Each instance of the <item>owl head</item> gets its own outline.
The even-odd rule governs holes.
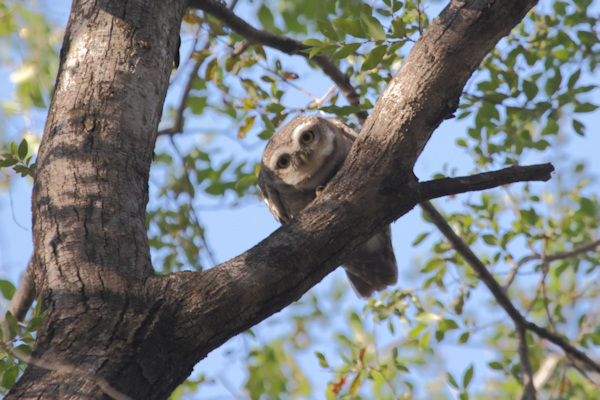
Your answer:
[[[284,184],[300,190],[313,190],[319,186],[324,185],[335,173],[345,158],[352,144],[352,140],[334,123],[327,119],[316,116],[298,117],[282,127],[269,141],[262,156],[261,174],[274,184]]]
[[[322,118],[317,116],[297,117],[284,126],[271,138],[264,151],[258,181],[263,198],[268,208],[279,222],[286,223],[315,199],[319,187],[325,187],[329,181],[341,167],[357,135],[354,131],[339,120]],[[389,225],[353,251],[344,264],[346,271],[352,285],[360,296],[367,297],[377,290],[382,290],[397,281],[397,266],[391,242],[391,235]]]

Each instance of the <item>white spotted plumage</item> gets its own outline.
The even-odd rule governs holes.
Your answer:
[[[269,209],[279,222],[284,223],[309,204],[316,196],[317,188],[324,187],[341,167],[357,134],[339,120],[314,116],[296,118],[281,128],[270,140],[263,153],[259,178],[259,186],[266,204]],[[376,290],[381,290],[397,282],[397,264],[392,247],[389,225],[355,250],[343,265],[355,291],[361,296],[368,297]]]

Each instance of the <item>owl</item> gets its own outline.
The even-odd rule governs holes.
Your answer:
[[[354,131],[339,120],[315,116],[297,117],[281,128],[269,141],[263,153],[258,181],[261,192],[268,208],[278,221],[284,224],[311,203],[341,167],[357,135]],[[397,282],[397,265],[391,242],[391,230],[387,226],[353,251],[343,266],[354,289],[360,297],[370,297],[374,291],[379,291]]]

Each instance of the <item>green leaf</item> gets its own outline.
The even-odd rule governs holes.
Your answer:
[[[325,358],[325,357],[322,353],[318,352],[315,352],[315,355],[318,357],[320,366],[324,368],[329,368],[329,365]]]
[[[361,376],[360,371],[352,382],[349,389],[349,393],[351,396],[355,396],[357,393],[357,391],[360,386],[361,380]]]
[[[500,118],[499,113],[495,105],[489,102],[484,101],[478,114],[485,120],[488,121],[494,120],[499,121]]]
[[[418,346],[424,349],[429,347],[430,333],[432,332],[428,331],[418,340]]]
[[[5,321],[7,322],[10,333],[12,337],[16,336],[19,329],[19,323],[16,317],[9,311],[7,311],[5,315]]]
[[[463,388],[466,389],[471,381],[474,373],[474,368],[472,364],[467,370],[464,375],[463,378]]]
[[[418,315],[417,314],[416,320],[421,323],[427,323],[439,321],[442,320],[440,316],[434,313],[430,312],[424,312]]]
[[[187,101],[187,105],[192,113],[194,114],[198,114],[199,115],[203,113],[205,108],[207,105],[207,97],[202,97],[190,96]]]
[[[504,369],[503,365],[500,362],[494,361],[488,364],[491,369],[498,370],[502,370]]]
[[[0,280],[0,291],[5,299],[11,300],[13,297],[16,290],[15,286],[10,282],[6,280]]]
[[[311,38],[303,41],[302,43],[308,46],[319,46],[323,44],[320,40],[312,38]]]
[[[32,351],[32,347],[30,345],[24,344],[22,344],[18,346],[17,345],[16,349],[26,354],[27,355],[31,355]]]
[[[205,80],[207,81],[211,81],[215,77],[217,66],[217,60],[218,59],[214,58],[207,64],[205,72]]]
[[[9,389],[13,387],[16,381],[16,379],[18,375],[19,370],[17,366],[11,366],[6,370],[2,376],[2,379],[0,383],[4,388]]]
[[[419,336],[419,335],[423,330],[427,328],[428,327],[424,324],[419,324],[419,325],[409,332],[408,336],[413,339]]]
[[[18,163],[18,160],[15,158],[7,158],[9,159],[1,160],[0,161],[0,167],[10,167]]]
[[[383,374],[379,371],[375,369],[374,369],[370,371],[371,377],[372,377],[374,381],[376,386],[381,386],[385,384],[386,380]]]
[[[267,30],[273,31],[275,27],[274,20],[273,16],[269,8],[264,5],[262,5],[259,10],[257,15],[259,20],[264,28]]]
[[[37,316],[32,318],[29,322],[27,326],[27,331],[32,332],[34,332],[38,330],[41,326],[43,322],[43,317],[41,316]]]
[[[578,30],[577,35],[582,44],[589,46],[591,46],[597,43],[598,43],[599,39],[598,38],[594,33],[586,31],[579,31]]]
[[[581,69],[579,69],[574,73],[572,74],[568,81],[567,86],[569,90],[572,90],[579,79],[581,74]]]
[[[245,137],[247,132],[251,129],[254,123],[256,116],[250,116],[245,119],[243,124],[238,128],[238,139],[244,138]]]
[[[400,17],[396,18],[391,23],[393,30],[393,36],[397,38],[402,38],[406,36],[406,22]]]
[[[378,40],[386,40],[386,35],[384,29],[380,22],[376,18],[366,14],[361,14],[360,18],[361,26],[364,32],[371,38]]]
[[[568,61],[572,56],[572,52],[564,48],[556,50],[552,52],[552,54],[555,58],[563,62]]]
[[[352,54],[356,52],[361,45],[360,43],[351,43],[343,46],[338,49],[331,57],[331,59],[336,60],[345,58]]]
[[[547,79],[545,87],[545,91],[547,95],[552,97],[558,90],[560,86],[562,79],[562,77],[559,69],[555,69],[554,72],[554,76],[551,76],[553,77]]]
[[[459,386],[453,376],[448,371],[447,373],[447,377],[448,381],[454,388],[459,389]]]
[[[443,319],[440,323],[439,325],[439,329],[445,332],[446,331],[457,329],[459,328],[458,324],[453,320],[449,319]]]
[[[18,150],[18,156],[20,160],[24,160],[26,157],[28,153],[28,144],[26,140],[24,139],[23,139],[20,144]]]
[[[531,80],[524,80],[523,83],[523,90],[528,100],[531,100],[537,95],[538,91],[538,87],[535,83],[530,81]]]
[[[584,131],[585,126],[580,122],[577,120],[573,120],[572,123],[573,128],[578,135],[583,136],[584,136],[585,132]]]
[[[271,103],[266,106],[266,111],[276,114],[278,114],[282,112],[285,108],[284,106],[278,103]]]
[[[596,213],[595,210],[595,204],[590,199],[583,197],[582,197],[579,202],[581,211],[586,215],[594,217]]]
[[[485,235],[483,235],[482,238],[486,244],[491,245],[498,245],[499,243],[498,239],[495,236],[487,234]]]
[[[428,237],[429,233],[430,232],[426,232],[418,236],[412,244],[414,246],[418,245],[419,244],[425,239]]]
[[[369,54],[366,59],[362,64],[361,71],[367,71],[373,69],[379,65],[385,54],[387,50],[387,45],[381,45],[374,48]]]
[[[333,24],[339,28],[339,29],[345,33],[358,38],[367,38],[366,34],[362,29],[361,24],[357,20],[353,19],[346,19],[338,18],[333,20]]]
[[[339,39],[336,32],[333,27],[331,22],[322,20],[317,20],[317,26],[319,30],[323,35],[329,39],[334,41],[338,41]]]
[[[574,110],[577,113],[585,113],[595,111],[599,107],[595,105],[590,103],[579,103],[575,105]]]

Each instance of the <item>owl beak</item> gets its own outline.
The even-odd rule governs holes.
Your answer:
[[[303,163],[308,164],[310,163],[310,159],[305,155],[303,154],[299,154],[298,157],[300,158]]]

